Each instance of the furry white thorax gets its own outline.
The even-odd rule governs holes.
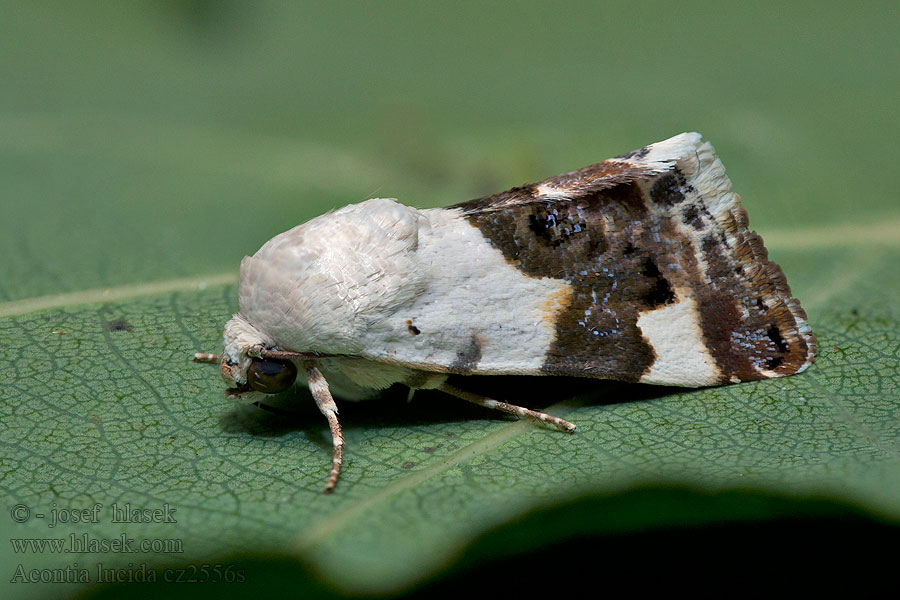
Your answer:
[[[446,368],[459,359],[460,351],[475,345],[479,356],[473,358],[480,372],[526,372],[538,370],[554,334],[553,311],[568,293],[568,284],[561,280],[532,278],[518,271],[455,209],[416,210],[389,199],[372,199],[319,217],[279,235],[241,263],[239,290],[240,312],[227,325],[225,355],[239,363],[244,373],[247,346],[256,343],[302,352],[349,355],[361,358],[322,360],[322,365],[330,382],[335,370],[362,388],[381,388],[410,379],[414,371],[405,364]],[[439,383],[434,377],[417,387],[431,387]]]
[[[420,212],[401,205],[392,200],[374,199],[323,215],[272,238],[252,257],[244,257],[240,269],[239,292],[239,311],[258,329],[275,338],[280,346],[300,352],[315,352],[359,355],[362,348],[360,333],[421,292],[424,274],[414,260],[421,218]]]

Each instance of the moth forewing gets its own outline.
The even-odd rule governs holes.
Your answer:
[[[572,376],[694,387],[787,376],[804,370],[815,360],[816,340],[778,265],[769,261],[760,236],[748,230],[748,219],[714,150],[695,133],[686,133],[594,165],[448,208],[419,210],[390,199],[373,199],[323,215],[273,238],[240,265],[239,312],[227,323],[222,356],[198,355],[204,362],[217,358],[231,394],[280,388],[293,374],[286,361],[303,369],[316,402],[329,423],[334,441],[333,465],[326,489],[333,490],[342,465],[343,439],[329,383],[355,399],[398,382],[415,389],[430,388],[567,431],[576,427],[562,419],[467,392],[447,383],[448,374]]]

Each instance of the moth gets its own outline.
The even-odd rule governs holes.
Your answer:
[[[397,382],[414,389],[437,389],[467,401],[574,433],[576,426],[560,418],[462,390],[447,379],[451,375],[572,376],[690,387],[712,386],[791,375],[805,370],[815,359],[816,339],[779,266],[769,260],[761,238],[748,229],[748,218],[712,146],[695,133],[685,133],[604,162],[451,207],[420,210],[380,197],[324,214],[275,237],[240,263],[239,310],[226,324],[222,354],[196,354],[195,361],[218,363],[230,397],[255,399],[289,389],[301,372],[329,425],[335,446],[326,491],[335,489],[343,461],[344,441],[331,388],[343,399],[361,400]]]

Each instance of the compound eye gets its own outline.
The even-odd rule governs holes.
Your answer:
[[[247,381],[251,389],[268,394],[276,394],[289,388],[295,381],[297,374],[296,366],[290,362],[284,362],[265,359],[254,359],[247,371]]]

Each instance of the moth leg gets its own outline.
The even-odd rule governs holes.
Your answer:
[[[201,353],[197,352],[193,358],[193,362],[202,363],[219,363],[220,359],[219,355],[215,354],[205,353]]]
[[[343,461],[343,454],[344,440],[341,427],[338,418],[338,409],[331,394],[326,380],[313,362],[304,362],[309,388],[319,409],[328,421],[333,439],[333,455],[332,468],[325,489],[327,493],[333,492],[337,484]]]
[[[442,391],[456,397],[484,407],[501,411],[518,416],[532,419],[570,433],[575,433],[576,425],[560,418],[523,407],[492,399],[470,392],[463,390],[449,384],[445,383],[436,388]]]

